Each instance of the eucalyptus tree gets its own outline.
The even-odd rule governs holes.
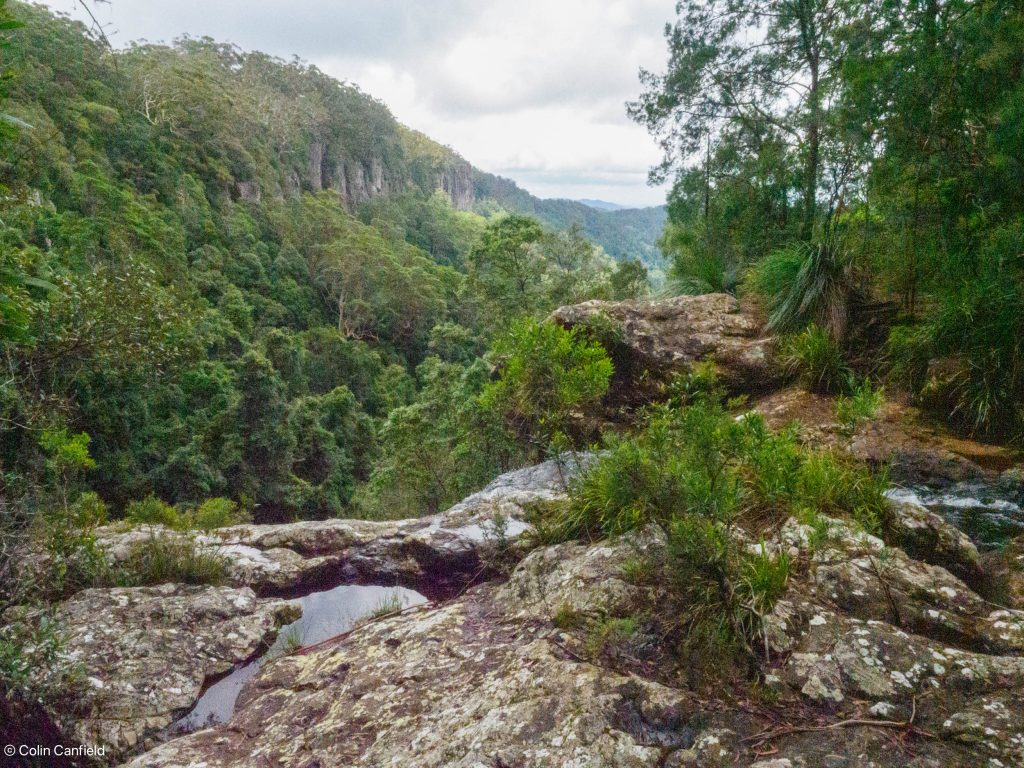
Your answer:
[[[783,138],[800,163],[799,193],[802,200],[800,234],[810,240],[816,217],[823,162],[822,152],[829,128],[829,111],[835,92],[844,50],[842,31],[848,19],[846,0],[680,0],[676,6],[677,20],[665,26],[670,58],[664,75],[642,70],[640,77],[645,89],[637,101],[628,104],[629,115],[657,136],[665,157],[651,176],[660,182],[704,162],[709,165],[718,145],[743,130],[766,130]],[[709,196],[712,178],[705,178]]]

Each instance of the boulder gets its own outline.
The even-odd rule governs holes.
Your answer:
[[[278,627],[297,618],[297,610],[283,600],[258,600],[250,588],[168,585],[150,587],[83,590],[55,607],[52,618],[67,636],[61,659],[79,670],[82,684],[67,692],[54,717],[71,737],[86,745],[104,747],[108,756],[122,754],[141,745],[146,738],[171,724],[197,701],[206,682],[224,674],[264,649],[275,637]]]
[[[584,326],[603,316],[611,320],[616,329],[614,341],[604,340],[616,364],[616,378],[612,389],[627,399],[630,393],[639,394],[646,388],[643,382],[662,380],[674,373],[686,373],[698,362],[713,360],[725,385],[734,392],[763,392],[779,380],[772,362],[775,339],[760,337],[760,322],[751,314],[743,311],[735,297],[720,293],[695,296],[681,296],[655,301],[590,301],[557,309],[551,317],[565,328]]]

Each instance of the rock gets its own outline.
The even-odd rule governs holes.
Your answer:
[[[775,339],[759,337],[760,324],[752,315],[742,312],[736,298],[722,293],[696,296],[681,296],[658,301],[590,301],[557,309],[551,317],[565,327],[572,328],[596,316],[606,315],[621,328],[621,335],[610,352],[616,363],[616,377],[612,390],[625,397],[631,393],[640,394],[642,374],[646,371],[656,379],[691,370],[694,364],[713,359],[724,384],[733,392],[762,392],[778,381],[778,376],[771,361]]]
[[[609,617],[629,616],[640,606],[653,602],[650,590],[635,586],[623,577],[623,568],[631,560],[655,547],[663,547],[663,536],[652,531],[643,536],[633,536],[617,542],[591,546],[575,543],[567,543],[535,550],[523,560],[497,594],[496,602],[515,618],[553,620],[560,614],[585,614]]]
[[[996,623],[1018,615],[1002,616],[948,571],[915,560],[836,519],[825,542],[814,541],[808,528],[790,520],[764,544],[770,552],[787,551],[802,566],[793,570],[788,591],[763,622],[768,648],[765,664],[775,702],[771,718],[739,706],[729,688],[691,693],[662,664],[649,671],[642,660],[632,667],[588,655],[579,641],[588,629],[556,627],[559,614],[570,611],[607,619],[663,608],[654,587],[637,587],[622,571],[630,559],[663,546],[659,535],[644,533],[595,544],[565,543],[528,553],[504,584],[485,584],[452,601],[362,626],[345,638],[267,663],[243,692],[231,723],[175,739],[133,759],[131,768],[332,765],[359,766],[676,766],[681,767],[862,765],[880,768],[930,768],[974,764],[979,753],[1013,765],[1017,724],[1024,718],[1024,658],[1003,652],[1018,645]],[[819,729],[774,737],[770,757],[755,748],[759,735],[785,722],[820,725],[848,718],[887,721],[888,728]],[[891,748],[900,723],[914,718],[914,724],[943,738],[915,741],[913,759]],[[979,732],[994,741],[994,749],[975,740]],[[995,721],[997,706],[1004,706],[1010,717]]]
[[[240,525],[203,533],[170,531],[158,526],[125,527],[111,526],[98,530],[97,543],[115,563],[129,558],[132,549],[153,535],[193,541],[202,549],[226,557],[231,584],[250,587],[264,595],[289,595],[353,581],[407,585],[433,597],[455,594],[473,580],[486,576],[482,556],[501,539],[506,546],[515,546],[529,528],[525,520],[531,504],[565,499],[567,481],[590,459],[584,454],[567,454],[562,458],[503,474],[486,487],[439,515],[395,521],[378,521],[334,519],[270,525]]]
[[[890,504],[891,513],[887,523],[889,536],[893,543],[906,551],[911,557],[945,568],[969,584],[976,587],[986,585],[987,579],[977,548],[968,536],[936,514],[917,504],[906,502],[894,502]]]
[[[245,588],[182,586],[169,584],[153,587],[102,589],[87,589],[55,607],[54,619],[68,634],[61,656],[80,668],[85,684],[67,694],[69,698],[59,704],[67,709],[54,715],[68,733],[83,744],[104,747],[116,756],[137,747],[147,736],[168,726],[194,704],[206,682],[231,670],[234,665],[247,660],[272,641],[279,626],[298,617],[295,608],[280,600],[258,600],[252,590]]]
[[[961,581],[944,569],[914,560],[898,549],[886,549],[877,553],[830,561],[814,566],[813,573],[815,594],[821,602],[830,602],[846,615],[871,621],[885,621],[913,632],[969,648],[997,653],[1024,652],[1024,612],[996,610]],[[826,552],[822,559],[829,560]]]
[[[971,746],[981,756],[988,758],[988,765],[1024,765],[1024,727],[1020,715],[1024,708],[1024,699],[1019,692],[1010,693],[1002,692],[995,695],[980,698],[961,710],[953,714],[942,723],[942,738]]]
[[[268,764],[284,767],[317,765],[374,766],[388,765],[473,767],[498,765],[536,768],[569,766],[660,766],[667,750],[685,748],[678,735],[695,704],[683,692],[566,657],[557,644],[557,631],[501,622],[501,615],[490,612],[491,588],[485,587],[442,607],[368,625],[345,639],[305,655],[289,656],[266,665],[241,700],[230,725],[201,731],[164,744],[130,763],[131,768],[150,768],[205,764],[228,768]]]
[[[1013,453],[1007,449],[957,437],[936,427],[917,409],[896,400],[886,400],[876,418],[859,424],[851,435],[836,419],[836,398],[807,392],[799,388],[789,387],[769,394],[754,403],[754,410],[763,416],[770,427],[776,430],[799,420],[802,438],[811,446],[843,450],[859,460],[888,469],[893,482],[909,485],[946,486],[961,482],[995,478],[994,472],[1014,461]]]
[[[984,557],[984,570],[990,576],[996,600],[1010,608],[1024,609],[1024,537],[1019,537],[1009,542],[1003,549],[987,553]]]

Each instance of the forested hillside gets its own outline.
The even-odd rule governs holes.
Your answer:
[[[44,509],[170,519],[214,498],[216,508],[265,520],[350,514],[406,516],[437,508],[525,457],[532,421],[514,417],[517,392],[494,389],[486,352],[499,333],[515,326],[521,335],[497,341],[512,359],[521,343],[550,343],[570,356],[578,353],[576,338],[547,337],[529,322],[560,304],[597,296],[627,296],[645,290],[643,271],[635,261],[616,264],[577,231],[557,232],[525,217],[473,214],[480,176],[459,156],[397,123],[381,102],[300,62],[286,62],[205,39],[111,51],[76,24],[35,6],[9,2],[3,53],[6,94],[0,151],[3,345],[7,372],[0,390],[0,448],[4,500],[25,519]]]
[[[639,259],[649,268],[660,268],[664,259],[657,243],[668,215],[664,206],[636,209],[602,210],[578,201],[559,199],[539,199],[521,189],[511,181],[494,175],[477,172],[475,176],[476,195],[485,207],[489,200],[508,210],[534,217],[549,226],[560,230],[577,224],[586,236],[603,247],[608,254],[617,259]]]
[[[966,431],[1004,439],[1024,434],[1024,117],[1024,13],[1019,3],[1002,0],[938,0],[899,2],[712,2],[686,0],[667,30],[668,64],[665,73],[643,73],[644,92],[629,111],[659,139],[666,154],[656,175],[674,181],[665,243],[672,256],[675,285],[692,293],[726,289],[759,299],[769,311],[770,330],[798,335],[792,348],[798,364],[830,362],[834,375],[844,364],[840,352],[905,388]]]

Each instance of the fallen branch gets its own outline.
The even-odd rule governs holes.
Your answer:
[[[798,733],[819,732],[852,727],[871,727],[909,729],[913,732],[933,739],[935,735],[915,727],[914,722],[916,715],[916,697],[912,702],[912,711],[910,717],[905,721],[879,720],[856,718],[849,719],[823,726],[786,726],[772,730],[765,731],[743,739],[743,743],[752,742],[753,749],[767,742],[783,736]]]

